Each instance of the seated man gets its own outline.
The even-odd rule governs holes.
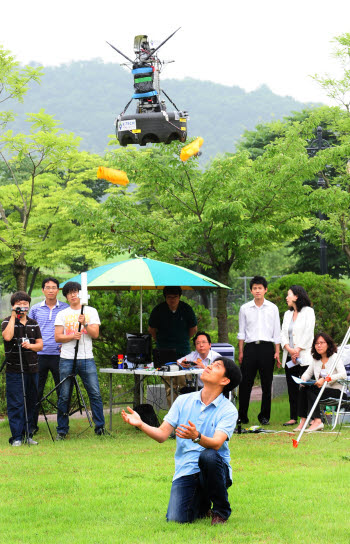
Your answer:
[[[216,359],[222,357],[219,353],[211,349],[211,339],[209,334],[205,332],[199,332],[193,337],[193,342],[196,349],[185,356],[181,358],[177,362],[184,368],[189,368],[194,366],[189,363],[191,362],[195,364],[194,368],[201,368],[203,369],[210,364]],[[198,376],[198,386],[203,388],[203,382]]]
[[[229,358],[221,357],[205,368],[202,375],[203,390],[178,397],[165,417],[163,422],[159,428],[150,426],[143,422],[137,413],[128,407],[129,415],[123,409],[122,416],[125,422],[140,429],[146,434],[160,443],[165,442],[175,428],[177,447],[175,455],[175,469],[166,520],[182,523],[192,522],[199,518],[212,517],[211,525],[226,523],[231,513],[227,490],[232,484],[232,470],[230,466],[230,454],[228,442],[235,428],[238,413],[235,406],[223,395],[239,385],[241,378],[240,369]]]

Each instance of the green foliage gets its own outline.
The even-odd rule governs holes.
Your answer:
[[[3,130],[9,122],[14,119],[14,115],[11,110],[12,104],[7,109],[6,105],[7,101],[12,101],[23,102],[23,97],[27,91],[30,84],[34,82],[39,83],[41,76],[41,68],[35,68],[31,66],[19,67],[19,63],[15,59],[15,57],[11,55],[10,51],[6,50],[0,44],[0,102],[4,111],[0,111],[0,129]]]
[[[350,291],[348,287],[344,282],[330,278],[329,276],[321,276],[310,272],[305,273],[291,274],[279,279],[269,286],[268,295],[268,299],[275,303],[279,307],[281,321],[285,312],[288,308],[285,300],[288,290],[291,285],[301,285],[305,289],[309,296],[315,312],[316,320],[315,332],[325,332],[331,335],[337,343],[341,343],[349,326],[350,314]]]
[[[313,75],[313,79],[318,82],[325,91],[329,97],[333,99],[347,110],[348,114],[350,111],[350,33],[345,33],[334,38],[333,42],[335,45],[333,56],[340,61],[343,72],[341,78],[336,78],[329,75],[321,76],[317,74]]]
[[[126,171],[130,180],[136,187],[132,192],[116,187],[109,189],[110,196],[88,223],[93,226],[93,233],[99,237],[107,256],[132,248],[139,255],[151,254],[162,260],[192,267],[200,271],[210,270],[215,279],[227,285],[230,266],[242,267],[253,257],[296,236],[309,224],[305,219],[308,213],[305,197],[310,189],[303,185],[304,176],[310,167],[300,126],[296,123],[287,128],[282,138],[278,138],[266,148],[264,155],[253,162],[246,152],[217,158],[202,172],[196,159],[191,159],[185,164],[179,160],[180,145],[176,143],[167,146],[157,145],[142,151],[118,149],[108,154],[106,158],[111,166]],[[218,316],[220,339],[225,342],[227,336],[226,303],[226,292],[219,292]]]
[[[10,158],[4,159],[11,182],[7,182],[2,188],[0,203],[0,244],[3,250],[3,263],[13,263],[18,288],[26,291],[29,272],[33,271],[31,290],[35,277],[43,263],[43,255],[50,255],[50,266],[67,261],[79,255],[93,263],[99,245],[91,238],[89,243],[75,216],[77,207],[84,209],[84,213],[88,215],[97,204],[85,182],[96,178],[97,166],[101,163],[101,158],[84,152],[78,153],[75,149],[79,142],[72,134],[66,135],[59,129],[57,121],[42,111],[38,114],[30,114],[31,132],[29,136],[22,134],[13,135],[12,130],[5,133],[1,139]]]

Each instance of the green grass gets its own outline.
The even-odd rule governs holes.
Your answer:
[[[180,543],[230,543],[269,544],[294,543],[317,544],[350,544],[349,516],[350,447],[350,429],[342,429],[341,435],[321,433],[303,437],[298,448],[293,448],[291,436],[287,434],[257,434],[235,435],[230,442],[234,480],[229,492],[232,514],[226,526],[211,527],[208,519],[189,525],[166,523],[165,517],[174,465],[175,441],[169,440],[161,446],[138,431],[125,425],[118,414],[113,417],[113,434],[106,437],[95,437],[84,420],[71,421],[71,432],[67,441],[51,443],[45,424],[40,423],[39,446],[14,448],[8,445],[9,429],[7,423],[0,424],[0,498],[1,504],[0,527],[0,543],[13,544],[52,543],[59,544]],[[287,401],[283,398],[274,401],[270,428],[280,430],[288,415]],[[250,415],[251,424],[257,424],[256,417],[260,402],[251,404]],[[86,429],[80,437],[76,435]]]

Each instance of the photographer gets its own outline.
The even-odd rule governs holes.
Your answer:
[[[18,291],[11,296],[11,315],[2,322],[2,335],[4,339],[6,367],[6,387],[7,407],[9,423],[12,435],[9,441],[13,446],[21,446],[25,436],[27,442],[32,445],[38,444],[32,438],[34,409],[37,401],[38,373],[37,352],[43,350],[43,343],[39,325],[36,321],[27,317],[31,298],[28,294],[22,291]],[[20,356],[20,348],[22,355],[22,366]]]

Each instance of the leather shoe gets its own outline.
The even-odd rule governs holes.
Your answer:
[[[260,425],[269,425],[270,422],[269,421],[267,418],[258,418],[260,423],[262,424]]]
[[[249,419],[247,418],[239,418],[241,422],[241,424],[247,424],[249,423]]]
[[[319,431],[324,429],[324,425],[321,421],[321,423],[317,425],[317,426],[313,428],[309,428],[304,431],[306,432],[310,432]]]
[[[227,522],[227,519],[225,519],[218,514],[217,513],[213,513],[211,524],[211,525],[215,525],[224,524]]]
[[[291,420],[282,424],[284,425],[282,426],[291,426],[297,424],[297,421],[295,420]]]

